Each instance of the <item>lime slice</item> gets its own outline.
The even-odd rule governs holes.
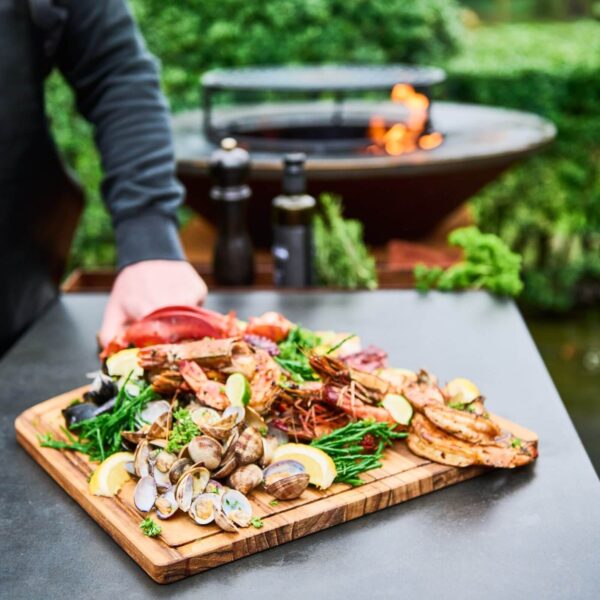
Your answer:
[[[249,383],[242,373],[234,373],[228,377],[225,388],[226,394],[232,406],[245,406],[249,404],[251,396],[251,389]]]
[[[412,405],[402,396],[398,394],[393,394],[391,393],[386,395],[382,403],[384,408],[388,411],[394,420],[398,423],[403,425],[407,425],[410,423],[413,413]]]

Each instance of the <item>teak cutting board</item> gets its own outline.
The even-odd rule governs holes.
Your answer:
[[[250,495],[254,508],[254,514],[262,518],[264,525],[259,530],[251,526],[234,534],[223,532],[213,525],[198,526],[182,513],[166,521],[160,521],[162,532],[158,539],[143,536],[139,526],[143,517],[133,505],[134,480],[127,482],[116,498],[93,497],[87,490],[89,474],[95,467],[81,454],[39,447],[38,434],[50,433],[55,436],[64,437],[60,429],[64,422],[60,411],[85,391],[84,387],[46,401],[27,410],[18,417],[15,424],[18,441],[27,451],[84,510],[158,583],[168,583],[307,535],[477,476],[489,470],[483,467],[455,468],[433,463],[410,453],[403,442],[398,442],[386,452],[383,467],[363,475],[365,485],[355,488],[342,484],[335,484],[324,492],[309,487],[298,500],[279,502],[275,507],[269,504],[273,497],[257,489]],[[505,428],[524,440],[536,440],[535,434],[506,420],[498,419]]]

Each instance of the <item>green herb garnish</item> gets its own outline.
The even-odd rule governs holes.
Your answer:
[[[290,374],[291,378],[297,383],[301,383],[305,381],[315,381],[319,379],[317,375],[311,367],[306,353],[318,346],[321,342],[320,338],[313,332],[300,326],[291,329],[286,339],[278,344],[280,354],[274,357],[275,361]]]
[[[364,484],[358,474],[381,467],[381,461],[385,447],[391,445],[393,440],[407,437],[407,432],[394,432],[394,426],[386,423],[365,420],[361,420],[347,425],[311,442],[311,446],[321,449],[333,459],[337,471],[336,482],[346,483],[355,486]],[[376,446],[373,452],[367,452],[365,441],[366,436],[373,436]]]
[[[511,446],[514,448],[520,448],[522,445],[522,440],[516,437],[511,441]]]
[[[250,524],[254,527],[258,529],[262,528],[264,524],[263,520],[258,517],[254,517],[250,520]]]
[[[451,266],[445,270],[439,267],[429,268],[421,264],[415,266],[414,273],[416,287],[420,290],[438,289],[444,291],[463,289],[486,289],[498,295],[518,296],[524,287],[520,277],[521,256],[513,252],[498,236],[482,232],[475,226],[455,229],[448,237],[449,243],[463,249],[464,257],[462,261]]]
[[[273,507],[278,506],[279,502],[277,499],[274,499],[269,502],[269,505]]]
[[[126,385],[123,385],[118,394],[113,409],[109,412],[103,413],[91,419],[80,421],[71,425],[70,430],[61,428],[69,441],[58,440],[49,435],[39,436],[41,446],[62,450],[76,451],[89,455],[91,460],[99,462],[122,449],[121,431],[129,431],[137,429],[136,419],[139,413],[156,395],[149,385],[138,396],[130,396],[126,390]],[[77,439],[73,436],[71,432],[77,434]]]
[[[200,434],[200,430],[192,420],[189,411],[185,409],[178,409],[173,414],[173,420],[174,424],[166,447],[166,451],[171,453],[176,454],[195,437]]]
[[[160,525],[155,522],[152,518],[149,517],[145,519],[140,523],[140,528],[144,534],[149,537],[156,537],[161,533],[162,529]]]
[[[319,199],[320,213],[315,216],[314,223],[314,234],[316,250],[315,257],[315,267],[319,284],[350,289],[362,288],[374,289],[378,286],[375,260],[369,253],[363,238],[363,227],[361,222],[356,219],[344,219],[341,199],[331,194],[322,194]]]

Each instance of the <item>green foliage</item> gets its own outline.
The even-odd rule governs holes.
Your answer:
[[[348,63],[377,63],[396,62],[427,63],[446,56],[457,46],[461,31],[456,0],[265,0],[253,3],[240,0],[191,0],[169,3],[159,0],[133,0],[132,4],[150,49],[162,60],[164,85],[175,109],[198,106],[198,77],[207,69],[253,65],[343,62]]]
[[[307,381],[315,381],[319,379],[317,375],[313,370],[310,364],[307,354],[308,352],[318,346],[321,342],[320,338],[313,332],[300,326],[296,326],[291,330],[286,339],[279,343],[279,354],[273,358],[279,365],[287,371],[295,382],[300,383]]]
[[[448,238],[449,243],[463,249],[463,260],[444,270],[438,267],[429,269],[423,265],[416,265],[414,272],[417,289],[424,291],[435,288],[444,291],[467,289],[486,289],[497,295],[518,296],[524,287],[519,275],[521,264],[521,257],[511,251],[499,237],[493,234],[484,234],[476,227],[465,227],[453,231]]]
[[[315,263],[318,280],[323,285],[353,289],[360,288],[374,289],[378,286],[375,261],[368,251],[363,240],[363,231],[362,224],[356,220],[343,218],[341,200],[333,195],[322,194],[319,200],[321,212],[315,216],[314,229],[316,251]]]
[[[549,310],[560,311],[572,308],[600,278],[600,26],[592,20],[568,23],[524,24],[486,27],[468,34],[464,41],[464,51],[445,65],[449,72],[448,94],[454,99],[531,111],[550,118],[558,127],[558,137],[551,149],[513,169],[478,194],[472,202],[481,230],[498,234],[514,251],[522,254],[525,289],[521,299],[528,305]]]

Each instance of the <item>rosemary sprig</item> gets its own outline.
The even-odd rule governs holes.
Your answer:
[[[349,484],[353,486],[363,485],[364,481],[358,476],[362,473],[381,467],[381,461],[385,448],[392,444],[393,440],[400,439],[406,437],[407,433],[394,431],[394,426],[384,423],[366,420],[351,423],[331,433],[311,442],[311,446],[321,449],[333,459],[337,472],[335,481]],[[373,452],[368,452],[363,444],[366,436],[372,436],[377,444]]]

